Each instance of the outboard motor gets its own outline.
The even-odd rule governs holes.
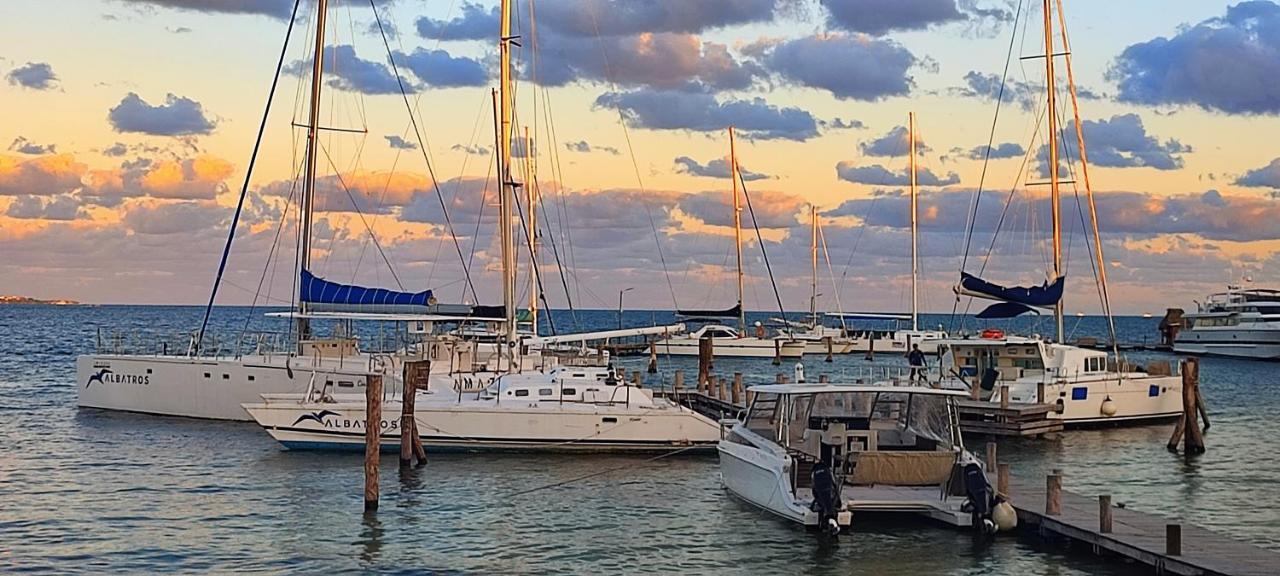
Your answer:
[[[794,379],[796,383],[806,383],[805,372],[803,363],[797,362],[794,367]]]
[[[968,500],[962,509],[967,509],[971,514],[971,526],[982,535],[993,534],[996,530],[996,526],[992,518],[993,507],[996,503],[994,493],[980,465],[974,461],[964,465],[963,472],[964,483]]]
[[[819,528],[824,534],[834,537],[840,532],[838,517],[841,506],[840,483],[836,478],[831,464],[832,456],[831,447],[824,444],[821,448],[821,455],[818,463],[813,466],[811,474],[811,482],[813,497],[812,510],[818,513]]]

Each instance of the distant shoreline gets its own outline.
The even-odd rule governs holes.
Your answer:
[[[0,295],[0,305],[11,305],[15,304],[22,305],[51,305],[56,306],[77,305],[82,304],[77,301],[66,299],[60,299],[44,300],[22,296],[6,295]]]

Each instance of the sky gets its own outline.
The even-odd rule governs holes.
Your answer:
[[[916,115],[921,305],[925,311],[950,312],[961,269],[1004,284],[1041,284],[1051,267],[1043,16],[1036,0],[524,0],[517,3],[515,177],[535,191],[541,291],[553,307],[612,308],[625,288],[627,308],[728,308],[735,298],[728,127],[732,124],[749,207],[741,214],[748,309],[807,311],[812,289],[810,207],[820,214],[818,308],[833,311],[905,311],[910,304],[909,112]],[[242,188],[247,192],[218,302],[288,304],[295,290],[298,187],[314,41],[315,3],[284,0],[61,0],[7,0],[0,13],[0,293],[104,303],[191,304],[207,300]],[[1256,286],[1280,285],[1280,145],[1280,3],[1195,0],[1063,0],[1077,107],[1073,107],[1059,19],[1053,20],[1059,128],[1064,148],[1062,210],[1068,313],[1101,310],[1075,117],[1082,128],[1114,311],[1160,314],[1248,277]],[[500,302],[492,95],[498,69],[496,0],[374,0],[333,0],[328,12],[311,271],[334,281],[416,291],[431,288],[442,302]],[[245,181],[268,100],[271,105],[251,178]],[[522,301],[530,286],[527,264],[521,272]]]

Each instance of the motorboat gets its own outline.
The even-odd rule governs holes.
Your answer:
[[[773,337],[760,337],[744,336],[735,328],[718,324],[710,324],[703,326],[692,332],[684,334],[675,334],[656,340],[656,349],[659,354],[691,356],[698,356],[700,341],[705,338],[712,340],[713,356],[720,357],[784,358],[789,359],[801,358],[806,350],[806,342],[785,336]]]
[[[1183,326],[1173,341],[1174,352],[1182,354],[1208,355],[1271,360],[1280,359],[1280,290],[1241,287],[1233,284],[1226,292],[1210,295],[1203,303],[1199,303],[1197,311],[1183,315]]]

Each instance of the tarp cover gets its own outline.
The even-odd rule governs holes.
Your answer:
[[[432,290],[417,292],[401,292],[378,288],[369,288],[332,282],[316,276],[306,270],[301,271],[300,296],[301,301],[314,304],[338,304],[368,306],[383,305],[412,306],[430,306],[432,298]]]
[[[957,291],[969,295],[1012,303],[1020,304],[1031,307],[1047,308],[1055,305],[1062,299],[1065,283],[1065,276],[1060,276],[1051,284],[1047,282],[1040,286],[1025,286],[1005,287],[987,281],[967,273],[962,272],[961,281]]]
[[[681,317],[690,318],[738,318],[741,313],[741,305],[735,305],[734,307],[724,310],[678,310],[677,315]]]
[[[977,319],[1004,319],[1013,318],[1029,312],[1036,313],[1035,309],[1020,303],[1000,302],[991,305],[976,315]]]

